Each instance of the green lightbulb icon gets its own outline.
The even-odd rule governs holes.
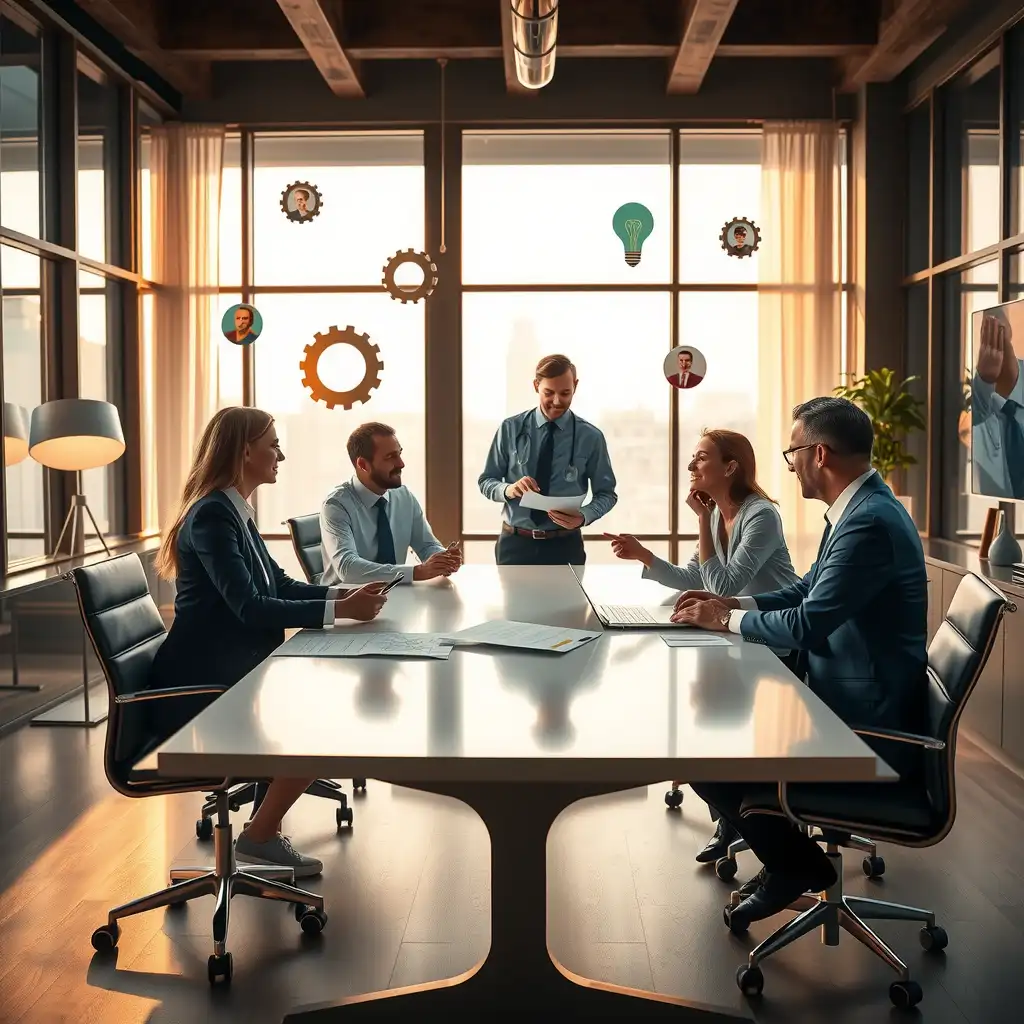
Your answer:
[[[648,208],[638,203],[625,203],[614,213],[612,225],[615,233],[623,243],[626,263],[630,266],[635,266],[640,262],[642,245],[654,230],[654,217]]]

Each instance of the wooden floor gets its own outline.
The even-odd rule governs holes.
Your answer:
[[[117,963],[93,958],[88,936],[110,906],[163,886],[169,865],[206,860],[207,847],[194,840],[197,797],[131,801],[112,794],[102,777],[103,727],[90,731],[25,728],[0,741],[0,1024],[136,1024],[198,1024],[229,1021],[277,1024],[290,1009],[348,994],[444,977],[470,968],[488,946],[488,839],[481,822],[461,804],[372,781],[365,797],[354,801],[356,820],[352,834],[335,835],[332,805],[306,796],[286,824],[297,845],[325,860],[324,877],[312,883],[326,898],[331,921],[320,942],[305,943],[291,913],[283,906],[238,899],[232,905],[229,944],[235,955],[235,982],[229,992],[211,992],[206,980],[212,897],[177,912],[156,911],[124,922]],[[766,994],[756,1006],[745,1003],[735,987],[734,972],[751,943],[769,930],[762,922],[745,941],[729,936],[720,918],[728,887],[692,861],[710,830],[706,808],[689,793],[681,814],[665,811],[662,786],[578,804],[557,821],[549,846],[551,946],[566,965],[580,974],[726,1006],[759,1022],[863,1024],[908,1017],[934,1024],[994,1024],[1019,1018],[1024,991],[1024,782],[969,744],[962,744],[959,768],[960,815],[952,835],[936,849],[912,852],[886,847],[887,873],[882,882],[868,882],[851,856],[846,871],[848,890],[934,907],[951,940],[945,955],[923,954],[913,925],[881,923],[880,932],[910,964],[926,995],[916,1014],[900,1014],[888,1004],[889,970],[851,939],[834,949],[809,936],[765,964]],[[741,878],[751,872],[751,856],[741,854]]]

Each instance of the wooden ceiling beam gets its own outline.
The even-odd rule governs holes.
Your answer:
[[[883,6],[883,19],[880,24],[878,42],[866,58],[849,60],[842,86],[844,90],[853,90],[866,83],[890,81],[902,72],[942,34],[953,20],[967,9],[972,0],[891,0]]]
[[[277,0],[278,5],[297,36],[334,94],[346,98],[363,98],[365,94],[356,69],[341,45],[340,18],[340,4],[336,2],[328,6],[325,0]]]
[[[158,13],[153,0],[77,0],[79,6],[97,22],[124,44],[126,48],[155,71],[184,96],[190,98],[204,98],[210,94],[211,69],[208,59],[185,58],[167,52],[159,46]]]
[[[668,82],[668,92],[672,94],[693,94],[698,92],[719,44],[737,5],[738,0],[683,0],[683,28],[681,42],[672,64]]]

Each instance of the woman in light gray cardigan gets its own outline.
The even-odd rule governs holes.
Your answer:
[[[756,482],[756,459],[751,444],[745,436],[729,429],[704,430],[688,467],[691,485],[686,504],[697,514],[699,526],[697,548],[686,566],[676,566],[656,556],[631,535],[609,535],[614,553],[622,559],[638,560],[644,565],[643,576],[678,590],[704,590],[719,596],[742,596],[772,592],[798,581],[787,547],[781,518],[774,502]],[[739,835],[712,809],[712,817],[718,820],[715,835],[696,859],[701,863],[710,863],[727,854],[729,843]],[[789,652],[776,652],[791,669]]]

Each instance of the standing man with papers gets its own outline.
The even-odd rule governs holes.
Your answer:
[[[538,407],[505,419],[494,437],[479,484],[482,495],[503,505],[502,531],[495,547],[497,565],[528,564],[537,565],[584,564],[586,559],[581,530],[608,513],[617,503],[616,482],[602,431],[569,410],[578,384],[575,366],[565,355],[557,354],[542,358],[537,367],[533,386],[539,397]],[[583,504],[589,487],[593,493],[590,503]]]

